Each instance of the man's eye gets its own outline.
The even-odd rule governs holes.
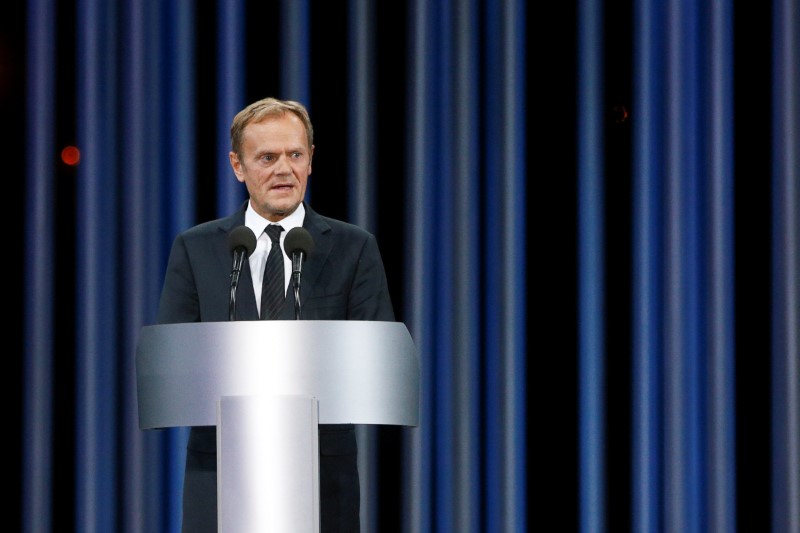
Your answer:
[[[274,160],[274,156],[270,155],[263,155],[262,158],[265,161],[270,162]]]
[[[303,156],[301,152],[293,152],[292,155],[293,158],[297,159]]]

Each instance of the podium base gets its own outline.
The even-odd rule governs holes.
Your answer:
[[[218,404],[217,422],[218,466],[218,529],[222,533],[278,532],[283,533],[319,533],[319,498],[318,401],[311,396],[222,396]]]

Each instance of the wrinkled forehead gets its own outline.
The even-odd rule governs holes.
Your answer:
[[[243,131],[245,134],[249,131],[254,130],[273,130],[270,132],[275,133],[279,130],[291,130],[292,134],[299,134],[304,138],[305,142],[304,144],[308,144],[308,132],[302,118],[295,113],[288,110],[275,109],[271,112],[264,112],[255,117],[245,125]]]
[[[245,127],[242,140],[242,146],[246,151],[275,152],[286,152],[293,151],[310,152],[308,141],[303,123],[297,117],[293,117],[288,115],[278,117],[274,116],[266,117],[259,121],[252,122]]]

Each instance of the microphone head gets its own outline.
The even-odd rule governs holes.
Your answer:
[[[232,254],[237,248],[245,248],[247,258],[253,253],[256,248],[257,239],[253,231],[248,227],[244,225],[240,225],[232,230],[229,234],[228,238],[229,248]]]
[[[284,241],[284,248],[287,256],[291,258],[294,252],[302,252],[307,257],[314,248],[314,242],[309,232],[304,227],[294,227],[287,234]]]

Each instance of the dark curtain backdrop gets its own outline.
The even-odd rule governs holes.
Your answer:
[[[364,531],[800,532],[800,294],[797,281],[800,256],[800,1],[592,0],[535,3],[522,0],[292,1],[27,0],[4,5],[0,19],[0,118],[6,185],[5,211],[16,255],[9,260],[5,415],[11,488],[8,529],[29,532],[176,532],[179,524],[185,428],[148,432],[138,430],[134,358],[140,328],[154,321],[169,246],[178,231],[228,213],[245,198],[227,163],[229,124],[235,112],[251,101],[270,95],[303,101],[314,121],[316,150],[307,200],[321,213],[356,223],[377,234],[397,316],[408,327],[419,352],[422,373],[421,420],[419,427],[359,427]],[[81,151],[78,165],[65,164],[60,151],[71,144]]]

